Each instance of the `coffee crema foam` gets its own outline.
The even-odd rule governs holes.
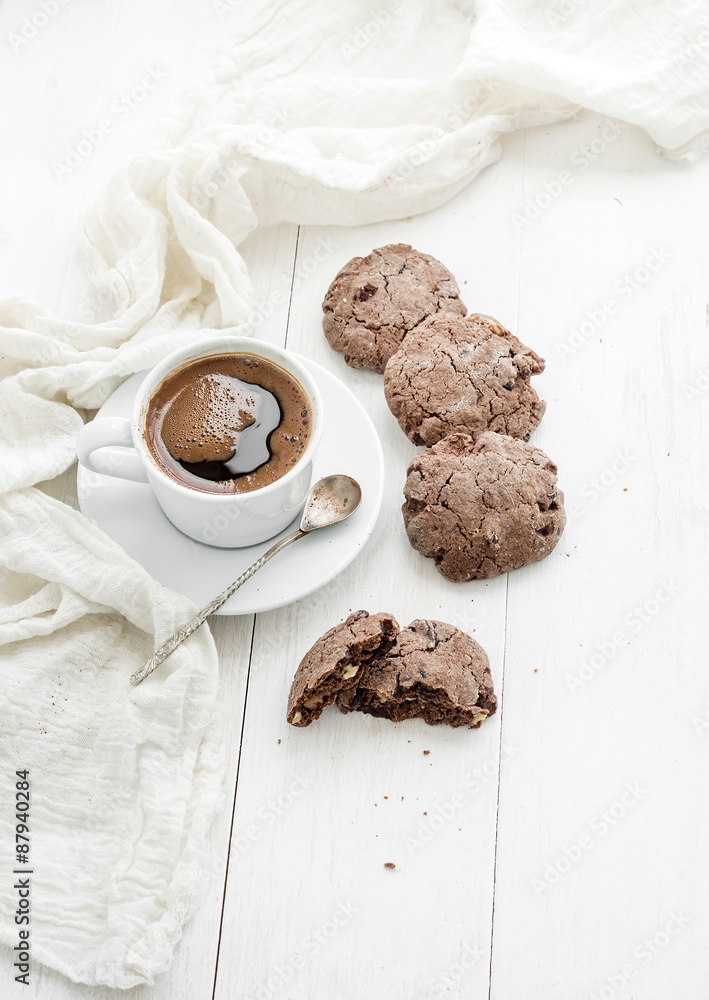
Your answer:
[[[205,462],[222,462],[233,475],[250,473],[269,460],[268,438],[281,422],[281,410],[275,395],[262,387],[221,373],[212,373],[200,376],[178,393],[165,413],[161,431],[162,440],[173,459],[190,465]]]
[[[211,492],[247,492],[276,481],[296,463],[304,451],[311,433],[311,412],[305,393],[297,381],[277,365],[251,354],[216,355],[189,363],[165,379],[156,390],[149,404],[146,422],[146,441],[154,458],[173,479],[194,489]]]

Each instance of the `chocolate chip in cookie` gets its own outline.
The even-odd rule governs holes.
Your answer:
[[[384,655],[377,655],[365,667],[356,685],[338,694],[337,703],[342,712],[358,711],[397,722],[418,716],[431,725],[441,724],[478,728],[484,720],[495,713],[497,704],[487,655],[481,646],[468,635],[449,624],[430,620],[416,620],[400,631],[393,645]]]
[[[439,572],[448,580],[460,582],[493,577],[546,557],[558,542],[565,524],[563,493],[557,488],[557,467],[542,451],[518,439],[492,432],[484,432],[476,441],[466,434],[452,434],[416,455],[409,466],[404,491],[406,501],[402,508],[407,533],[412,546],[423,555],[433,559]]]
[[[388,405],[406,435],[417,445],[433,445],[449,433],[463,432],[475,437],[488,429],[527,440],[542,418],[546,405],[531,386],[530,377],[543,371],[545,361],[490,316],[474,314],[466,318],[453,315],[440,315],[426,321],[409,334],[399,350],[391,357],[385,369],[384,388]]]
[[[459,297],[459,290],[453,275],[435,258],[417,251],[407,244],[394,244],[375,249],[366,257],[355,257],[340,270],[327,291],[322,307],[324,313],[323,326],[326,338],[333,349],[344,353],[346,363],[352,367],[370,369],[381,374],[392,354],[396,352],[405,336],[429,317],[442,313],[464,316],[466,309]]]
[[[356,684],[365,663],[374,655],[386,652],[399,630],[399,625],[391,615],[384,613],[369,615],[367,611],[358,611],[323,635],[304,656],[296,671],[290,692],[286,721],[295,726],[305,727],[320,716],[325,706],[333,704],[338,693]]]

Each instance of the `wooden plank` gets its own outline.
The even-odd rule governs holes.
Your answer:
[[[707,538],[706,392],[688,393],[708,365],[705,265],[709,248],[705,224],[709,163],[690,168],[660,160],[645,137],[631,130],[601,150],[605,124],[597,118],[550,132],[528,134],[523,205],[569,169],[574,181],[521,235],[520,332],[549,358],[543,382],[550,408],[535,439],[557,463],[572,515],[557,552],[545,562],[510,575],[503,738],[522,747],[514,768],[502,772],[501,782],[492,989],[492,1000],[526,1000],[530,997],[598,998],[631,996],[643,1000],[680,996],[693,1000],[706,995],[707,913],[705,894],[709,864],[700,831],[706,826],[707,743],[691,720],[705,716],[708,690],[704,636]],[[574,158],[601,149],[592,168],[574,172]],[[673,913],[686,915],[689,924],[670,920]]]
[[[498,692],[502,684],[506,579],[470,585],[449,584],[407,544],[399,508],[406,466],[415,452],[386,408],[380,375],[350,369],[327,345],[321,332],[321,300],[334,274],[350,257],[387,242],[406,241],[441,258],[458,275],[468,307],[495,314],[513,326],[517,310],[517,256],[505,232],[497,228],[493,192],[520,190],[521,162],[513,154],[447,207],[422,218],[353,229],[301,228],[287,343],[335,372],[363,401],[382,437],[387,469],[384,511],[366,551],[339,577],[316,595],[281,611],[259,617],[255,637],[215,1000],[232,998],[237,983],[240,996],[283,996],[288,998],[438,995],[443,985],[454,996],[483,995],[488,986],[501,716],[474,732],[428,727],[419,720],[397,725],[363,716],[342,716],[333,708],[308,730],[294,730],[284,722],[287,693],[298,659],[320,634],[355,608],[392,611],[404,625],[417,616],[452,621],[471,631],[489,651]],[[505,748],[506,767],[514,767],[515,748]]]

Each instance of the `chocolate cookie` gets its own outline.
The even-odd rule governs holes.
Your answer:
[[[442,313],[464,316],[467,310],[459,297],[459,289],[453,276],[439,261],[404,244],[393,244],[373,250],[366,258],[355,257],[340,270],[327,291],[322,307],[324,313],[323,326],[326,338],[333,349],[344,353],[348,366],[383,372],[387,362],[407,334],[432,315]]]
[[[527,440],[542,418],[546,405],[530,385],[530,376],[544,371],[544,360],[491,317],[474,314],[466,318],[453,315],[440,315],[432,318],[407,335],[406,340],[385,366],[384,387],[388,405],[406,435],[417,445],[433,445],[451,432],[465,432],[475,437],[488,429]]]
[[[407,533],[412,546],[425,556],[434,559],[436,567],[443,576],[452,581],[465,581],[490,578],[544,558],[553,550],[564,528],[563,493],[557,489],[557,468],[542,451],[520,440],[492,432],[485,432],[475,441],[467,434],[453,434],[415,456],[409,467],[404,492],[406,500],[402,508]]]
[[[320,716],[324,708],[334,702],[338,692],[356,684],[366,661],[376,654],[386,652],[399,630],[399,625],[391,615],[384,613],[369,615],[367,611],[359,611],[350,615],[345,622],[334,627],[318,639],[299,664],[290,691],[286,721],[295,726],[305,727]]]
[[[356,686],[340,693],[337,698],[338,706],[342,712],[359,711],[398,722],[413,717],[420,717],[430,725],[445,724],[455,727],[466,725],[477,729],[485,719],[495,713],[497,706],[487,655],[480,645],[467,635],[450,625],[436,621],[417,620],[401,631],[385,656],[377,655],[364,669]]]

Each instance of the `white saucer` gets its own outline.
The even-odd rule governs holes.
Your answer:
[[[324,433],[314,461],[313,481],[330,474],[342,473],[354,477],[363,489],[360,509],[346,521],[306,537],[274,558],[226,602],[217,614],[236,615],[257,613],[284,606],[314,592],[336,577],[361,551],[373,530],[382,505],[384,481],[384,463],[380,441],[370,417],[350,390],[336,377],[316,363],[301,357],[322,391],[325,412]],[[77,482],[81,511],[164,585],[188,597],[200,607],[208,603],[266,551],[274,542],[296,528],[297,521],[277,537],[253,547],[234,549],[217,548],[193,540],[176,529],[161,510],[149,485],[91,473],[79,464]],[[146,373],[137,373],[120,386],[99,410],[100,417],[130,416],[133,399]]]

